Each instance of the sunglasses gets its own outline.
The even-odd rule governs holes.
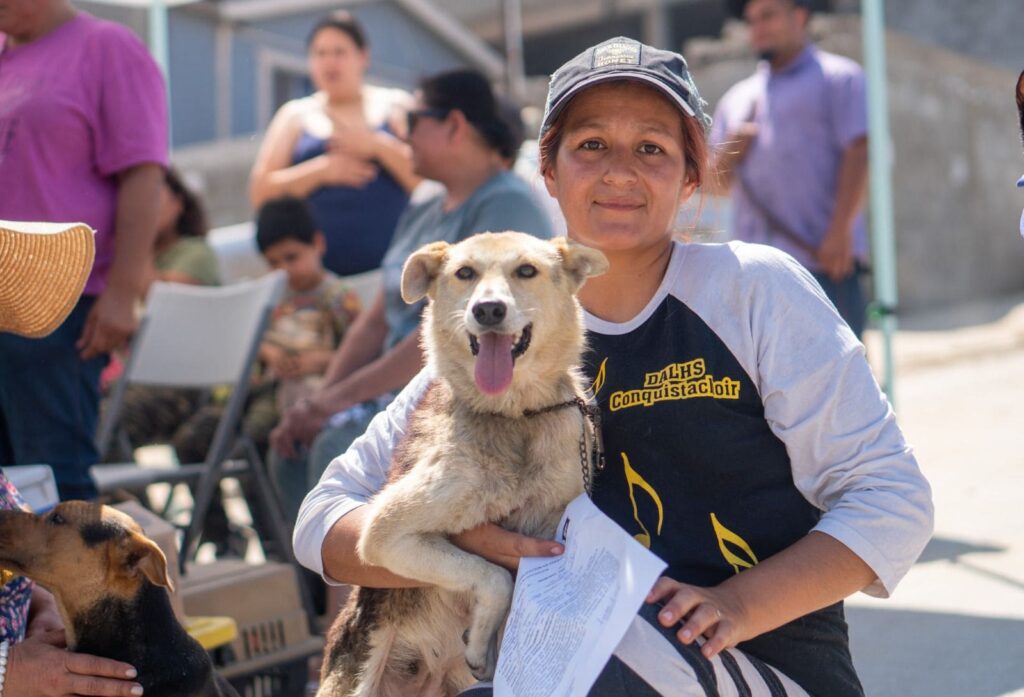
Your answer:
[[[420,119],[425,118],[443,119],[447,117],[451,110],[438,108],[426,108],[424,109],[415,110],[407,112],[407,120],[408,132],[411,133],[415,128]]]

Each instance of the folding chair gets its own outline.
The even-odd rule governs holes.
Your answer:
[[[97,443],[101,455],[106,455],[118,435],[118,424],[125,391],[129,384],[186,388],[210,389],[223,385],[232,385],[231,393],[203,463],[184,463],[173,469],[147,469],[134,464],[95,465],[90,471],[100,493],[109,493],[121,489],[140,490],[153,483],[194,482],[194,507],[191,520],[182,540],[180,558],[182,569],[199,537],[208,508],[223,476],[248,470],[253,476],[270,535],[287,561],[293,561],[289,532],[256,446],[241,434],[241,425],[252,369],[269,316],[284,290],[285,273],[276,272],[252,281],[216,288],[157,282],[150,289],[145,314],[132,345],[129,359],[98,430]],[[238,451],[245,453],[241,460],[229,459]]]

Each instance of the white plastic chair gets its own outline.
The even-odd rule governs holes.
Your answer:
[[[134,464],[95,465],[90,472],[101,494],[123,489],[138,490],[157,482],[199,481],[194,488],[195,506],[182,543],[181,564],[188,558],[220,479],[223,475],[247,469],[252,471],[266,510],[270,513],[275,541],[289,551],[288,536],[276,499],[255,446],[240,433],[251,372],[270,314],[282,295],[286,278],[284,272],[275,272],[254,280],[221,287],[202,287],[156,281],[151,287],[143,319],[132,343],[130,356],[98,430],[97,445],[102,457],[108,453],[116,435],[125,390],[129,384],[207,389],[230,384],[232,391],[203,463],[185,463],[173,469],[147,469]],[[240,446],[245,451],[245,461],[227,461]]]

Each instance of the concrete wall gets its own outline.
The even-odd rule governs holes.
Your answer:
[[[893,173],[895,212],[895,228],[901,309],[908,311],[1021,291],[1024,287],[1024,243],[1017,231],[1024,198],[1014,185],[1024,167],[1012,95],[1017,73],[891,31],[887,38],[891,119],[895,161]],[[693,43],[686,51],[703,94],[713,106],[727,87],[751,72],[755,63],[746,52],[741,31],[733,25],[722,43]],[[856,17],[817,17],[815,27],[824,48],[862,61],[860,22]]]
[[[1005,68],[1019,72],[1024,68],[1024,5],[1018,0],[885,0],[886,23],[889,28],[929,43],[962,53]]]

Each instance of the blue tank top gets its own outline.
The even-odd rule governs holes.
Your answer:
[[[379,175],[362,188],[339,186],[322,187],[312,192],[307,199],[315,219],[326,238],[327,248],[323,263],[330,271],[342,276],[360,273],[378,268],[392,238],[398,218],[408,203],[408,195],[395,179],[381,166]],[[327,141],[303,132],[293,151],[292,164],[297,164],[325,153]]]

